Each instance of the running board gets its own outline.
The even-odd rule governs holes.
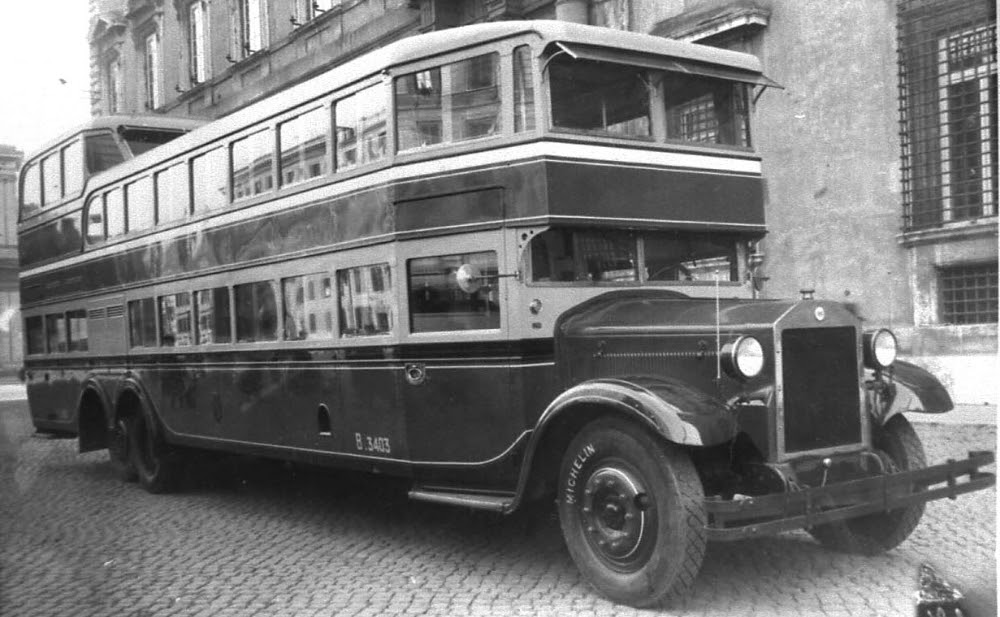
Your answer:
[[[461,493],[421,487],[415,487],[408,492],[409,498],[413,500],[455,506],[466,507],[474,509],[505,513],[509,512],[514,500],[514,495],[504,495],[477,493]]]

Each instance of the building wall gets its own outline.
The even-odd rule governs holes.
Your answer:
[[[8,375],[17,371],[22,365],[22,334],[19,310],[17,239],[17,175],[24,155],[12,146],[0,145],[0,375]]]

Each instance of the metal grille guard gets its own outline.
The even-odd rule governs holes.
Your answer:
[[[944,498],[955,499],[957,495],[984,489],[995,484],[995,474],[979,471],[979,467],[991,464],[996,460],[993,451],[969,452],[969,458],[958,461],[949,458],[946,463],[911,471],[886,474],[796,491],[758,496],[735,500],[724,500],[716,496],[705,498],[704,503],[709,519],[706,529],[710,540],[734,540],[771,534],[894,509],[918,503]],[[914,484],[923,487],[914,492]],[[957,481],[967,475],[967,481]],[[943,482],[946,486],[934,487]]]

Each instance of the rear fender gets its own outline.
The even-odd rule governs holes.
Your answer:
[[[77,404],[77,432],[79,439],[79,449],[81,453],[107,448],[108,432],[113,424],[113,407],[110,402],[109,396],[99,380],[93,377],[89,377],[83,382]]]

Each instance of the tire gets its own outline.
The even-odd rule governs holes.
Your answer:
[[[138,480],[138,475],[130,454],[130,443],[132,428],[131,418],[125,417],[116,418],[115,427],[109,433],[109,442],[108,447],[110,460],[117,476],[125,482],[134,482]]]
[[[149,409],[143,405],[136,414],[130,417],[132,429],[129,433],[129,457],[135,469],[139,483],[147,491],[154,494],[171,492],[177,488],[181,472],[178,454],[163,440],[159,425]]]
[[[924,512],[925,504],[920,503],[898,509],[816,526],[809,530],[810,534],[826,547],[839,551],[867,555],[877,555],[894,548],[907,539],[917,526]],[[884,426],[873,426],[873,436],[874,446],[887,456],[898,472],[926,468],[924,451],[919,438],[906,418],[901,415],[892,417]],[[920,486],[914,486],[914,491],[920,490]]]
[[[678,448],[663,442],[635,424],[615,418],[601,418],[586,425],[571,443],[562,460],[557,501],[561,527],[569,552],[584,577],[598,590],[613,601],[639,607],[669,604],[686,596],[700,569],[706,549],[704,494],[700,479],[688,456]]]

